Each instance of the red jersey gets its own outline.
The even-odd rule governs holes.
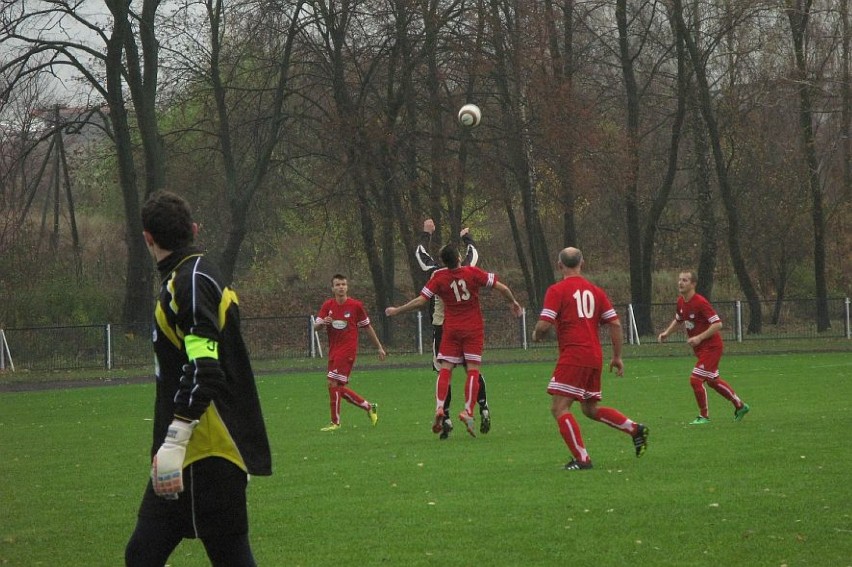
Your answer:
[[[361,302],[352,298],[348,298],[340,305],[334,297],[323,303],[317,315],[317,320],[321,320],[330,315],[332,319],[332,324],[326,326],[329,344],[329,358],[332,359],[338,356],[355,356],[358,348],[358,329],[370,325],[370,320]]]
[[[688,337],[693,337],[707,330],[714,323],[722,321],[706,298],[696,293],[689,301],[685,301],[682,296],[678,297],[676,316],[677,321],[683,322]],[[701,342],[693,351],[697,352],[704,350],[723,348],[723,341],[719,332]]]
[[[551,285],[546,292],[540,319],[556,326],[558,344],[560,353],[557,364],[565,364],[584,367],[602,367],[602,349],[599,336],[599,325],[617,320],[618,316],[605,292],[581,276],[571,276]]]
[[[430,299],[436,295],[444,302],[444,329],[463,328],[474,331],[478,330],[484,331],[484,324],[479,299],[479,290],[483,287],[490,289],[498,279],[496,275],[473,266],[463,266],[453,269],[443,268],[436,270],[433,275],[420,292],[423,297]]]

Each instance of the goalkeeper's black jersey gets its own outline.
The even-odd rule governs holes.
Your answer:
[[[175,399],[183,372],[183,366],[189,362],[184,341],[189,334],[218,342],[218,357],[225,379],[216,383],[209,405],[204,412],[187,448],[185,466],[205,457],[220,457],[230,460],[252,475],[271,475],[271,454],[254,377],[247,350],[241,334],[237,295],[224,284],[218,269],[196,247],[176,251],[158,263],[162,284],[156,307],[153,338],[157,367],[157,387],[152,452],[152,457],[162,443],[175,412]]]

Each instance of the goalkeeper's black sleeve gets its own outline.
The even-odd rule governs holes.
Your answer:
[[[212,400],[219,398],[221,393],[226,386],[225,376],[218,360],[211,358],[199,358],[183,366],[183,373],[175,399],[175,416],[187,419],[191,421],[198,420],[204,413]]]

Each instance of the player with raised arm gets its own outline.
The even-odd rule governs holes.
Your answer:
[[[750,407],[739,398],[731,386],[720,377],[718,370],[724,347],[721,335],[722,321],[707,299],[696,292],[697,276],[692,270],[679,273],[677,286],[679,293],[675,316],[669,325],[658,337],[659,342],[664,342],[677,327],[684,326],[687,336],[687,342],[698,359],[690,376],[690,382],[699,410],[699,415],[689,424],[694,425],[701,425],[710,423],[707,394],[704,385],[706,384],[734,405],[734,419],[739,422],[750,411]]]
[[[558,425],[559,432],[573,457],[563,468],[570,471],[592,469],[592,463],[583,441],[579,425],[570,411],[573,401],[579,401],[583,412],[587,417],[605,424],[631,436],[637,457],[641,456],[647,448],[649,428],[631,420],[615,409],[598,405],[601,399],[602,349],[599,336],[599,326],[607,325],[613,350],[609,371],[614,369],[619,377],[623,375],[623,363],[621,356],[623,339],[620,321],[605,292],[581,276],[583,257],[579,249],[571,247],[561,250],[557,264],[564,278],[547,289],[540,317],[532,333],[533,340],[540,343],[552,327],[556,327],[559,357],[547,389],[552,398],[551,412]]]
[[[425,306],[435,295],[442,299],[445,311],[443,334],[438,354],[441,365],[436,386],[436,409],[432,429],[435,434],[441,432],[445,414],[444,408],[454,368],[466,362],[465,405],[458,418],[465,424],[469,434],[475,438],[473,406],[476,401],[484,343],[484,324],[479,297],[480,288],[495,289],[509,301],[512,313],[518,317],[523,313],[510,288],[498,280],[497,275],[473,266],[461,266],[461,259],[455,246],[447,245],[440,250],[440,258],[445,267],[435,271],[418,296],[402,306],[385,308],[386,316],[393,316]]]
[[[415,251],[415,257],[421,270],[430,276],[439,268],[438,264],[429,252],[432,238],[435,230],[435,222],[431,219],[425,219],[420,242]],[[429,311],[433,332],[432,338],[433,368],[437,373],[441,370],[437,357],[443,331],[444,315],[444,308],[442,300],[435,295],[429,303]],[[491,413],[488,405],[486,383],[484,375],[480,372],[477,400],[480,414],[480,433],[487,434],[491,428]],[[463,266],[477,266],[479,255],[469,228],[464,228],[460,233],[465,250],[465,255],[462,261]],[[449,387],[444,408],[444,419],[439,439],[446,440],[453,428],[450,411],[452,388]]]
[[[357,355],[359,330],[364,330],[377,349],[379,360],[385,360],[386,352],[374,330],[362,302],[354,298],[348,296],[348,280],[343,274],[335,274],[331,279],[333,297],[324,302],[317,313],[314,323],[314,330],[326,328],[329,344],[327,383],[330,403],[331,423],[321,431],[334,431],[340,428],[340,404],[342,399],[366,411],[374,427],[378,420],[377,404],[369,402],[348,387],[350,377]]]

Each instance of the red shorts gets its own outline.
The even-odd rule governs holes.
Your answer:
[[[482,329],[450,329],[445,326],[443,330],[442,337],[437,357],[438,361],[446,361],[458,365],[466,361],[476,364],[481,364],[484,345],[484,333]]]
[[[337,356],[333,358],[329,358],[328,365],[328,372],[327,377],[340,383],[345,384],[349,382],[349,378],[355,361],[355,357],[347,355],[345,356]]]
[[[719,363],[724,349],[713,348],[696,352],[698,359],[695,366],[692,371],[692,376],[702,380],[716,380],[719,376]]]
[[[547,388],[548,394],[572,398],[580,401],[591,400],[601,400],[601,379],[602,371],[601,367],[585,367],[569,365],[557,365]]]

